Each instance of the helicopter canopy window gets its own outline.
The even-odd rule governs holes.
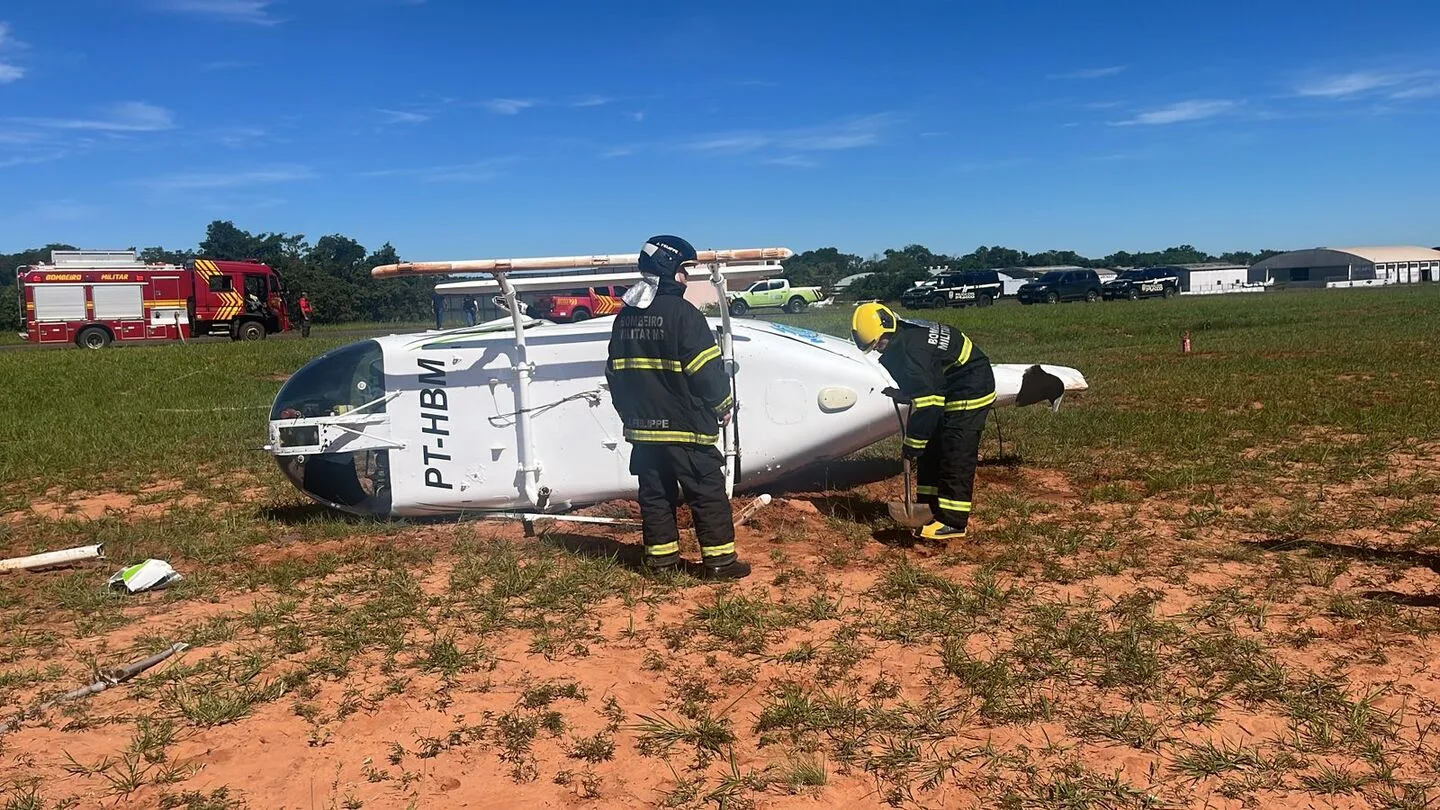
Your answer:
[[[271,413],[271,420],[333,416],[356,409],[385,395],[383,360],[380,345],[374,341],[363,341],[324,354],[297,371],[280,390]],[[362,450],[348,452],[275,457],[282,471],[296,487],[322,503],[351,513],[381,515],[388,514],[390,507],[388,452],[384,450]],[[281,427],[280,438],[282,444],[313,444],[318,438],[318,428],[313,426]],[[365,413],[383,413],[386,408],[382,402],[365,408]]]
[[[295,373],[279,391],[270,419],[310,418],[340,414],[385,396],[383,359],[380,345],[372,340],[352,344],[321,355]],[[383,403],[367,407],[367,412],[384,413]]]

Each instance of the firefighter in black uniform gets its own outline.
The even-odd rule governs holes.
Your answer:
[[[912,408],[903,443],[903,455],[918,462],[916,502],[929,504],[936,519],[918,531],[921,539],[947,542],[964,538],[973,501],[973,486],[982,432],[996,397],[994,374],[989,359],[962,332],[944,324],[899,319],[892,310],[879,303],[865,303],[857,308],[852,319],[852,336],[859,349],[881,351],[880,362],[899,384],[898,401],[908,401]]]
[[[643,282],[629,289],[612,328],[606,375],[614,405],[622,420],[624,437],[631,445],[630,472],[637,476],[646,566],[652,570],[675,570],[680,566],[679,535],[675,515],[681,491],[690,507],[701,550],[703,575],[718,579],[737,579],[748,575],[751,567],[736,557],[731,507],[727,496],[723,454],[716,447],[722,427],[728,425],[734,403],[730,378],[723,366],[720,350],[702,313],[683,298],[687,267],[697,264],[697,252],[686,240],[665,234],[647,240],[638,259]]]

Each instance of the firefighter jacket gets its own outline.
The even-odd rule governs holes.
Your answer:
[[[627,306],[617,314],[612,329],[606,375],[613,403],[622,420],[625,440],[636,443],[715,445],[719,440],[719,420],[734,404],[729,376],[725,372],[720,349],[702,313],[683,298],[683,287],[668,279],[662,282],[653,302],[645,309]]]
[[[996,398],[994,377],[989,358],[960,331],[944,324],[900,319],[896,332],[880,358],[881,364],[897,382],[902,397],[911,401],[912,409],[904,440],[905,447],[923,451],[937,430],[945,413],[977,410],[991,406]]]

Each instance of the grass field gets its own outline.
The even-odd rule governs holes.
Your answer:
[[[318,327],[309,340],[0,353],[0,557],[104,541],[107,562],[65,571],[0,576],[0,721],[179,640],[193,648],[123,687],[26,716],[20,729],[0,735],[0,807],[432,807],[558,803],[692,807],[1431,807],[1440,795],[1435,629],[1440,628],[1440,342],[1440,287],[944,311],[995,361],[1069,364],[1086,373],[1091,389],[1053,414],[1039,408],[1003,411],[1004,458],[992,418],[982,454],[971,538],[945,551],[911,545],[883,515],[900,488],[894,440],[798,479],[739,533],[756,575],[731,586],[644,579],[616,561],[634,557],[639,535],[589,527],[527,539],[510,523],[380,523],[338,516],[303,500],[263,452],[266,410],[286,375],[323,350],[353,340]],[[187,579],[165,592],[121,597],[102,589],[110,572],[152,556],[170,561]],[[848,335],[848,307],[776,319]]]

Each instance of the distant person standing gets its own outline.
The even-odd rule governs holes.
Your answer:
[[[478,301],[472,296],[466,296],[463,307],[468,326],[473,326],[477,324],[478,310]]]
[[[432,302],[436,326],[436,330],[443,329],[443,320],[445,304],[445,298],[440,293],[436,292],[432,294]]]
[[[309,337],[313,312],[313,307],[308,299],[308,293],[302,292],[299,301],[299,309],[301,317],[301,327],[302,337],[307,338]]]

